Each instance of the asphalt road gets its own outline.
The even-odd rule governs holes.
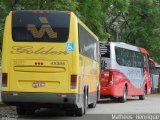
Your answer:
[[[14,118],[15,120],[20,119],[52,119],[71,120],[75,120],[80,119],[87,120],[92,118],[92,120],[98,120],[96,119],[101,118],[100,120],[102,119],[102,115],[106,119],[107,116],[106,115],[107,113],[108,117],[111,117],[111,114],[154,114],[156,113],[160,115],[160,95],[149,95],[151,96],[147,96],[146,100],[139,100],[138,97],[130,98],[129,97],[126,103],[117,103],[111,100],[102,100],[97,104],[96,108],[92,109],[88,109],[87,113],[88,114],[83,117],[70,117],[66,116],[64,111],[60,110],[48,109],[43,109],[37,110],[34,116],[19,116],[16,114],[15,107],[0,107],[0,115],[3,119],[4,116],[8,118]]]
[[[106,100],[100,101],[97,105],[96,109],[89,110],[88,113],[91,114],[120,114],[124,113],[125,114],[134,114],[141,113],[139,114],[150,113],[159,113],[160,115],[160,95],[151,95],[147,96],[145,100],[139,100],[139,98],[137,97],[129,97],[126,103],[117,103],[112,101],[114,100]]]

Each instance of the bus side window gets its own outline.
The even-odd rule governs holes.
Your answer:
[[[116,48],[116,60],[119,65],[123,65],[123,53],[122,49],[121,49],[117,47]]]

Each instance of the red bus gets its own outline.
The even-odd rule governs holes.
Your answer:
[[[147,51],[143,48],[140,48],[135,46],[120,42],[112,42],[108,43],[104,42],[100,42],[101,62],[101,80],[100,97],[103,98],[109,98],[107,97],[113,98],[119,101],[120,102],[126,102],[127,98],[127,96],[139,96],[139,100],[144,100],[146,94],[150,94],[151,93],[151,89],[152,83],[149,70],[149,55]]]

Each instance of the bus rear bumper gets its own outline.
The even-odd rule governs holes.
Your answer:
[[[101,87],[100,91],[100,95],[103,96],[114,96],[114,87],[113,89],[110,85],[109,87]]]
[[[121,97],[123,95],[123,91],[121,89],[117,89],[116,86],[110,85],[112,86],[102,87],[101,86],[100,92],[100,96],[101,98],[114,97]]]
[[[65,93],[67,94],[63,93],[65,94],[59,93],[28,93],[22,92],[24,93],[20,92],[2,92],[2,95],[1,93],[3,103],[5,103],[9,105],[14,105],[27,103],[30,104],[30,103],[33,104],[53,104],[51,105],[56,104],[66,105],[70,105],[80,108],[78,107],[82,107],[81,106],[82,95],[80,94],[71,94]]]

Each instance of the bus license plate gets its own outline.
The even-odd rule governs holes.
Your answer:
[[[45,82],[33,82],[33,84],[32,84],[34,88],[41,87],[45,87]]]

